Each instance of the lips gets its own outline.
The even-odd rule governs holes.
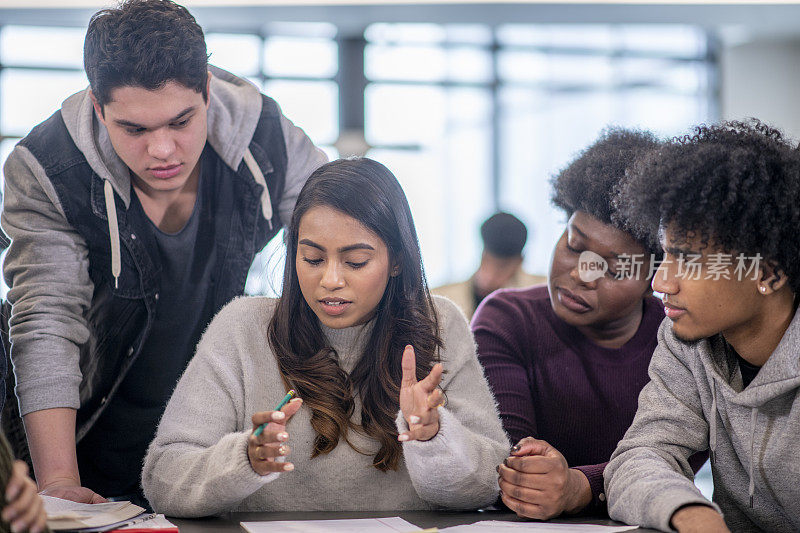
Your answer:
[[[591,311],[593,308],[582,298],[569,290],[562,288],[557,288],[557,298],[560,303],[569,310],[578,313],[585,313]]]
[[[675,306],[665,303],[664,305],[665,315],[672,320],[675,320],[686,313],[687,311],[686,309]]]
[[[182,164],[177,164],[175,165],[164,166],[158,167],[152,167],[149,169],[153,176],[159,179],[168,179],[172,178],[176,176],[180,173],[182,168]]]
[[[325,298],[318,300],[321,305],[323,311],[330,316],[338,316],[344,313],[353,302],[340,298],[332,298]]]

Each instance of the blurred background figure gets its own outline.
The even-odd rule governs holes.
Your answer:
[[[523,222],[510,213],[498,212],[482,223],[480,232],[483,245],[480,265],[475,273],[468,280],[435,288],[432,292],[449,298],[459,306],[470,320],[478,305],[484,298],[497,289],[511,287],[523,287],[546,282],[546,277],[528,274],[522,269],[523,257],[522,252],[527,240],[527,229]]]

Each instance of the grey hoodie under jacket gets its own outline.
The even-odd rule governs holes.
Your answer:
[[[674,335],[670,319],[664,319],[658,334],[658,343],[649,368],[651,381],[640,393],[638,411],[631,426],[613,454],[604,474],[610,517],[629,523],[669,531],[671,516],[682,506],[695,503],[711,505],[694,486],[687,458],[697,451],[711,449],[715,509],[721,511],[731,531],[767,531],[772,533],[800,531],[800,312],[796,312],[792,322],[775,350],[749,386],[743,389],[742,375],[734,352],[720,335],[695,342],[683,342]]]
[[[54,188],[41,165],[27,148],[17,145],[4,166],[5,190],[2,228],[12,241],[3,265],[5,279],[10,287],[8,298],[14,307],[10,323],[14,368],[21,415],[44,409],[63,407],[78,409],[80,405],[79,392],[82,377],[79,365],[79,348],[90,336],[84,315],[91,302],[94,288],[89,275],[89,259],[85,241],[69,223]],[[248,148],[259,121],[263,97],[253,84],[215,67],[209,67],[213,75],[211,82],[207,141],[226,165],[236,170],[244,159],[259,185],[266,186]],[[93,170],[106,184],[106,199],[114,191],[129,207],[132,191],[129,169],[115,152],[106,129],[95,117],[88,88],[64,100],[61,111],[70,136]],[[281,114],[280,120],[287,156],[284,192],[278,208],[280,221],[289,221],[300,190],[312,172],[327,161],[327,156],[310,141],[303,131]],[[112,251],[119,247],[115,212],[108,212]],[[263,215],[269,220],[272,216],[269,193],[265,188],[262,198]]]

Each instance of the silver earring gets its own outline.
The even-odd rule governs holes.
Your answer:
[[[765,293],[766,291],[766,287],[762,286],[759,287],[759,288],[762,293]]]

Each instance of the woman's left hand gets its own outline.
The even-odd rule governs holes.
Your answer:
[[[442,379],[443,368],[440,363],[435,364],[428,375],[422,381],[417,381],[415,352],[412,346],[406,345],[402,359],[402,377],[400,395],[400,407],[403,415],[410,429],[399,435],[398,440],[402,442],[414,440],[425,441],[432,439],[439,432],[439,416],[437,407],[443,403],[443,392],[437,388]]]

